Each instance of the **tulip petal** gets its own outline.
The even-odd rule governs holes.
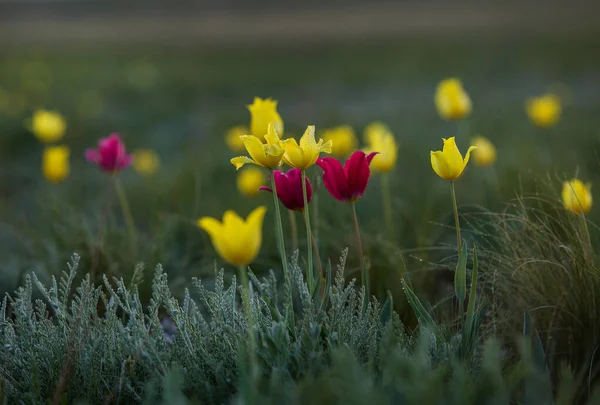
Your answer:
[[[303,135],[300,139],[300,141],[299,145],[302,150],[310,150],[316,148],[317,142],[316,144],[315,135],[315,125],[310,125],[312,126],[308,126]]]
[[[464,170],[469,161],[471,153],[474,150],[478,148],[475,146],[470,146],[467,151],[464,158],[462,166],[459,174],[458,175],[460,176]]]
[[[230,162],[235,166],[236,170],[238,170],[246,164],[253,164],[258,165],[258,163],[251,159],[245,156],[240,156],[231,159]]]
[[[245,224],[245,237],[244,256],[244,261],[246,265],[254,261],[259,252],[262,242],[262,227],[265,214],[268,209],[264,206],[259,206],[252,211],[247,218]]]
[[[366,154],[362,151],[357,151],[351,155],[351,156],[345,163],[344,169],[350,193],[353,200],[361,197],[364,193],[367,186],[370,175],[369,163]],[[376,154],[372,153],[371,160]]]
[[[304,164],[305,160],[304,157],[304,153],[300,146],[297,143],[295,139],[290,138],[283,141],[285,152],[283,159],[286,164],[292,167],[299,168],[304,168]]]
[[[452,174],[455,179],[459,177],[462,172],[463,167],[463,158],[457,146],[455,141],[455,137],[452,137],[448,139],[443,139],[444,143],[443,148],[444,157],[447,164]]]
[[[264,146],[262,142],[256,136],[248,135],[243,135],[242,140],[247,151],[251,158],[258,164],[262,166],[266,160],[267,156],[266,155]]]
[[[443,179],[448,180],[455,180],[455,178],[447,162],[446,162],[444,153],[441,151],[432,151],[430,155],[431,159],[431,165],[434,171],[437,175]]]
[[[329,157],[318,159],[316,163],[318,165],[324,170],[323,181],[325,187],[334,198],[340,201],[350,201],[352,197],[349,189],[347,180],[344,169],[341,164],[337,159]]]
[[[265,186],[261,186],[257,189],[260,191],[267,191],[272,193],[274,191],[269,187]]]
[[[210,217],[201,217],[197,222],[197,226],[202,229],[206,231],[212,238],[219,235],[222,229],[222,225],[217,219]]]

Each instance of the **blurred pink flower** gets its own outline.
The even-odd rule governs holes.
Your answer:
[[[100,139],[97,150],[90,148],[85,151],[85,157],[88,162],[96,164],[104,171],[113,173],[118,172],[126,168],[132,164],[133,156],[127,154],[124,142],[121,139],[117,133],[113,133],[109,137]]]

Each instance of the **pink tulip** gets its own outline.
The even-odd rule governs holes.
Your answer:
[[[273,173],[277,196],[284,206],[290,210],[297,211],[304,211],[304,202],[302,184],[302,173],[300,169],[295,168],[288,170],[286,174],[276,169]],[[312,188],[309,180],[307,177],[306,180],[307,203],[310,203],[312,196]],[[263,186],[258,189],[272,192],[271,188]]]
[[[132,155],[127,155],[125,145],[117,133],[113,133],[109,137],[100,139],[97,149],[87,149],[85,152],[85,157],[88,162],[98,165],[104,171],[112,173],[118,172],[126,168],[131,165],[133,159]]]
[[[361,151],[355,151],[348,159],[343,167],[340,161],[331,157],[319,158],[316,163],[323,169],[324,173],[323,178],[324,186],[335,199],[346,202],[354,202],[361,198],[365,191],[370,177],[370,170],[369,166],[372,160],[378,152],[374,152],[367,155]]]

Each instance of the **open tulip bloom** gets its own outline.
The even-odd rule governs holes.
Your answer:
[[[354,226],[357,240],[357,244],[360,257],[360,263],[361,279],[365,280],[364,275],[365,268],[362,244],[356,211],[355,202],[362,197],[367,187],[370,176],[370,170],[369,165],[378,152],[373,152],[367,155],[362,151],[357,151],[352,154],[343,167],[340,161],[334,158],[329,157],[317,159],[317,164],[324,170],[323,183],[325,187],[332,196],[339,201],[352,203],[352,210]]]
[[[113,133],[109,137],[100,139],[97,149],[87,149],[85,152],[85,157],[87,161],[95,164],[103,170],[107,172],[114,173],[118,172],[126,168],[132,164],[133,159],[132,155],[127,155],[125,145],[117,133]]]
[[[264,136],[268,131],[268,126],[272,123],[276,132],[281,135],[284,131],[284,124],[277,110],[277,101],[270,98],[262,99],[259,97],[255,97],[252,105],[248,105],[247,107],[251,114],[250,127],[250,134],[256,136],[263,142]]]
[[[336,199],[343,202],[354,202],[362,197],[366,189],[370,176],[370,170],[369,165],[378,152],[373,152],[367,155],[364,151],[356,151],[350,157],[343,167],[340,161],[332,157],[320,158],[316,163],[324,170],[323,179],[323,184],[330,194]]]
[[[283,205],[289,210],[302,212],[305,206],[304,202],[302,182],[302,174],[300,169],[293,168],[289,170],[285,173],[277,170],[273,171],[274,180],[276,187],[276,192],[277,196]],[[307,194],[307,202],[310,203],[312,196],[312,189],[311,184],[308,178],[305,178],[305,183]],[[263,186],[258,189],[273,192],[271,188]]]
[[[332,149],[332,141],[330,140],[325,144],[321,138],[317,144],[315,137],[315,126],[308,126],[298,144],[294,138],[285,139],[283,142],[285,152],[283,159],[286,164],[292,167],[302,169],[306,169],[315,164],[321,152],[327,153],[331,153]]]
[[[238,170],[246,164],[253,164],[270,169],[277,168],[281,163],[284,153],[283,145],[275,128],[272,122],[268,127],[268,131],[264,138],[267,142],[263,145],[261,139],[253,135],[245,135],[241,136],[242,141],[250,157],[243,156],[232,158],[231,162]]]

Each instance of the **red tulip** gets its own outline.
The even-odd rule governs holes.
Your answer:
[[[304,207],[304,202],[302,184],[302,173],[300,169],[295,168],[288,170],[286,174],[277,170],[273,171],[274,178],[277,196],[284,206],[290,210],[297,211],[303,211]],[[310,203],[312,196],[312,189],[311,184],[308,178],[306,178],[306,183],[307,203]],[[272,189],[268,187],[263,186],[258,189],[272,192]]]
[[[327,157],[318,159],[316,163],[324,170],[323,181],[325,187],[334,198],[340,201],[350,202],[354,202],[361,198],[364,193],[367,186],[370,175],[370,170],[369,166],[372,160],[378,152],[374,152],[367,155],[362,151],[355,151],[348,159],[343,167],[338,159]]]
[[[87,149],[85,152],[85,156],[86,160],[99,166],[102,170],[113,173],[120,171],[128,167],[132,162],[132,156],[127,154],[125,146],[123,142],[117,133],[113,133],[109,137],[100,139],[97,149]]]

